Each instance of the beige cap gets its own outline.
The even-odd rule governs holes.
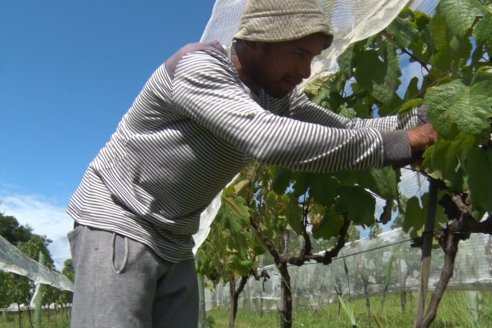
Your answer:
[[[330,45],[333,38],[332,32],[328,24],[328,20],[321,8],[320,4],[320,0],[248,0],[245,9],[241,18],[239,29],[234,38],[243,40],[269,42],[277,42],[295,40],[316,33],[321,33],[327,36],[327,41],[326,48]]]

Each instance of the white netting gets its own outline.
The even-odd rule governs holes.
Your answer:
[[[319,56],[313,64],[313,71],[311,77],[304,82],[307,83],[326,73],[334,72],[337,68],[336,60],[339,55],[343,53],[350,44],[367,38],[381,31],[389,25],[407,4],[409,0],[378,0],[366,1],[362,0],[344,1],[333,1],[327,0],[323,2],[325,10],[331,20],[330,24],[333,28],[334,34],[333,44]]]
[[[9,272],[25,276],[32,280],[36,284],[40,284],[38,283],[49,285],[62,290],[72,291],[72,282],[65,276],[59,273],[49,269],[23,254],[24,253],[15,247],[2,237],[0,235],[0,271]]]
[[[336,59],[351,43],[365,39],[379,32],[389,25],[404,7],[408,4],[409,0],[322,0],[324,10],[328,13],[330,24],[334,32],[334,38],[332,46],[325,50],[313,64],[312,75],[305,83],[311,81],[321,75],[336,69]],[[245,6],[246,0],[217,0],[213,9],[212,15],[202,36],[201,41],[209,41],[215,39],[229,46],[238,27],[241,14]]]
[[[421,248],[412,248],[408,236],[400,230],[392,230],[384,233],[373,239],[360,240],[349,244],[344,247],[337,258],[329,266],[309,263],[299,267],[289,266],[293,298],[297,307],[314,308],[328,304],[337,299],[337,294],[356,298],[358,297],[380,295],[384,292],[389,293],[416,291],[420,283]],[[448,285],[448,289],[470,290],[490,290],[492,283],[492,236],[474,233],[469,240],[460,243],[454,269],[453,278]],[[239,306],[243,309],[259,311],[281,309],[280,276],[274,266],[265,267],[271,278],[264,283],[250,278],[239,300]],[[229,285],[220,285],[215,289],[206,289],[206,304],[208,309],[218,306],[229,307]],[[443,252],[439,249],[433,251],[429,284],[431,291],[440,277],[444,259]]]

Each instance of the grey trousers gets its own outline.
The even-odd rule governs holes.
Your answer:
[[[78,226],[68,234],[75,271],[74,293],[71,324],[71,328],[144,328],[171,327],[196,328],[198,324],[198,294],[197,279],[194,260],[189,260],[178,263],[170,263],[160,258],[143,244],[111,232],[93,229],[86,226]]]

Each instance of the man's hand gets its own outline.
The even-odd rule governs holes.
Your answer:
[[[437,132],[430,123],[427,123],[407,130],[409,141],[411,147],[412,153],[416,153],[421,152],[431,145],[435,143],[437,139]]]

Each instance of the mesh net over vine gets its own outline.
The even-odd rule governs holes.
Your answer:
[[[412,242],[408,235],[399,230],[394,230],[383,233],[376,238],[362,240],[346,245],[335,260],[328,266],[313,263],[309,263],[300,267],[291,266],[289,270],[292,286],[292,292],[297,304],[315,306],[330,303],[339,295],[354,297],[418,290],[420,282],[421,250],[417,247],[411,247]],[[335,36],[333,45],[322,53],[313,64],[311,77],[304,81],[303,86],[321,77],[337,70],[337,58],[353,43],[365,39],[384,30],[406,6],[428,14],[432,14],[438,2],[434,0],[420,1],[410,1],[374,0],[370,1],[350,0],[322,0],[323,7],[328,14]],[[490,236],[473,234],[469,240],[460,243],[460,249],[455,263],[453,279],[448,286],[449,289],[478,290],[490,288],[492,273],[492,240]],[[241,0],[217,0],[212,15],[202,37],[202,42],[216,39],[226,45],[230,43],[238,25],[245,1]],[[250,279],[240,298],[240,306],[255,309],[280,308],[280,276],[273,265],[264,268],[271,278],[264,282]],[[413,173],[399,185],[400,191],[410,198],[428,191],[425,180]],[[210,223],[220,207],[220,195],[202,217],[201,228],[196,236],[197,248],[206,237]],[[216,289],[207,291],[207,304],[209,308],[216,305],[228,306],[229,298],[229,286],[218,285]],[[444,255],[440,249],[434,249],[429,285],[432,287],[441,275]],[[408,65],[405,69],[406,74],[412,76],[421,76],[419,65]],[[382,200],[378,200],[378,211],[384,204]]]
[[[376,238],[360,240],[346,245],[329,266],[315,263],[308,263],[300,267],[293,266],[289,267],[292,286],[292,291],[296,306],[314,308],[336,301],[338,295],[355,298],[378,295],[417,291],[420,281],[421,252],[419,248],[412,247],[408,235],[399,230],[386,231]],[[492,236],[474,233],[470,239],[461,243],[455,265],[453,278],[448,286],[449,290],[490,290],[492,283]],[[257,311],[279,309],[281,305],[280,277],[274,266],[265,266],[270,278],[264,282],[250,279],[239,299],[239,307]],[[219,285],[214,289],[206,290],[206,304],[208,309],[218,306],[229,307],[229,286]],[[433,253],[429,285],[434,286],[441,274],[443,262],[443,252],[437,248]]]
[[[310,77],[302,83],[305,85],[324,75],[337,70],[336,58],[352,43],[365,39],[385,29],[395,18],[404,7],[408,5],[422,12],[431,13],[439,1],[432,0],[428,1],[420,0],[413,1],[405,0],[372,0],[368,1],[354,0],[321,0],[324,9],[328,14],[331,26],[334,32],[334,39],[332,45],[321,54],[313,63]],[[217,40],[225,45],[230,45],[234,34],[237,30],[242,12],[246,4],[246,0],[216,0],[209,22],[202,33],[201,41]],[[199,232],[194,237],[195,243],[194,254],[208,234],[210,225],[220,206],[220,193],[201,215]],[[410,74],[416,74],[417,67],[409,67],[413,70]]]

